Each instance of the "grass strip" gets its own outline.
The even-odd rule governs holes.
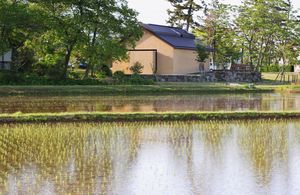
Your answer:
[[[159,94],[157,95],[166,94],[209,94],[232,93],[262,93],[273,92],[276,90],[273,88],[269,88],[266,86],[263,87],[249,88],[246,86],[231,86],[224,84],[197,84],[191,83],[189,84],[168,84],[146,85],[111,85],[107,86],[103,85],[95,86],[0,86],[0,95],[4,96],[5,95],[122,95]]]
[[[127,122],[150,121],[173,121],[210,120],[241,120],[245,119],[249,120],[262,119],[300,119],[300,111],[282,112],[271,112],[252,111],[248,112],[178,112],[156,113],[105,113],[101,112],[79,113],[47,113],[25,114],[0,114],[0,123],[23,123],[46,122]]]

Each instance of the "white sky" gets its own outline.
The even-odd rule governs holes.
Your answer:
[[[166,24],[165,20],[166,21],[168,17],[167,14],[167,10],[170,6],[170,4],[166,1],[168,0],[127,0],[129,4],[129,6],[139,12],[139,20],[144,23],[161,24]],[[221,2],[231,4],[238,4],[242,1],[240,0],[221,0]],[[300,0],[292,0],[293,4],[295,8],[300,8]]]

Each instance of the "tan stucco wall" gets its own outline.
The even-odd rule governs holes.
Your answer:
[[[196,53],[194,50],[189,50],[175,49],[174,54],[174,73],[172,74],[186,74],[199,72],[199,62],[196,61],[197,54]]]
[[[136,45],[135,49],[139,50],[140,49],[157,49],[157,74],[172,74],[173,72],[173,59],[174,51],[173,47],[172,47],[163,41],[158,38],[150,32],[146,30],[145,29],[143,37],[136,43]],[[130,74],[129,67],[131,66],[137,61],[141,62],[144,67],[145,67],[142,74],[153,74],[152,67],[155,63],[155,57],[153,57],[149,56],[151,52],[131,51],[133,52],[129,52],[129,60],[121,62],[114,62],[113,64],[112,71],[114,72],[119,70],[123,71],[127,74]]]
[[[157,73],[158,74],[169,74],[173,72],[173,59],[174,51],[173,47],[158,38],[150,32],[146,30],[145,29],[143,37],[138,41],[136,45],[136,49],[157,49],[158,55],[157,68],[158,66]]]
[[[201,71],[200,64],[196,59],[197,59],[197,55],[196,51],[192,50],[189,50],[175,49],[174,54],[174,74],[184,74],[197,73]],[[203,71],[205,71],[209,70],[209,58],[202,66]]]
[[[124,61],[118,61],[113,63],[112,70],[114,72],[118,71],[122,71],[126,74],[131,74],[130,67],[134,65],[137,62],[139,62],[144,66],[142,74],[153,74],[154,67],[155,63],[155,52],[153,51],[136,51],[132,52],[129,52],[128,55],[128,60]]]

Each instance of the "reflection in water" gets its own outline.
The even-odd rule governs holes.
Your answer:
[[[300,110],[300,93],[289,93],[285,94],[275,93],[269,93],[267,94],[226,94],[203,95],[151,96],[94,96],[90,97],[82,96],[40,97],[27,97],[18,96],[0,97],[0,113],[10,113],[21,112],[25,113],[42,112],[69,112],[86,111],[91,112],[95,111],[114,112],[154,112],[177,111],[217,111],[224,110],[228,111],[245,110],[262,110],[269,111],[296,110]]]
[[[231,121],[152,123],[125,123],[36,124],[0,125],[0,194],[68,194],[211,194],[292,194],[300,194],[300,170],[299,166],[300,158],[300,121],[262,121]]]

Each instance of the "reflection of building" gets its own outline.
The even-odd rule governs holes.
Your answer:
[[[150,24],[142,24],[143,29],[144,33],[143,37],[136,43],[136,48],[129,51],[129,61],[115,62],[114,61],[112,69],[114,71],[123,71],[127,74],[131,74],[129,68],[137,62],[140,62],[144,67],[143,74],[151,74],[156,73],[160,75],[185,74],[192,73],[196,73],[203,69],[208,71],[209,67],[209,63],[207,62],[201,65],[196,59],[197,57],[196,49],[195,36],[182,29],[178,28],[158,25]],[[211,48],[206,48],[207,51],[211,52],[214,50]]]
[[[11,60],[12,56],[12,52],[10,51],[8,52],[7,52],[2,55],[0,55],[0,71],[1,69],[8,70],[10,69]]]

